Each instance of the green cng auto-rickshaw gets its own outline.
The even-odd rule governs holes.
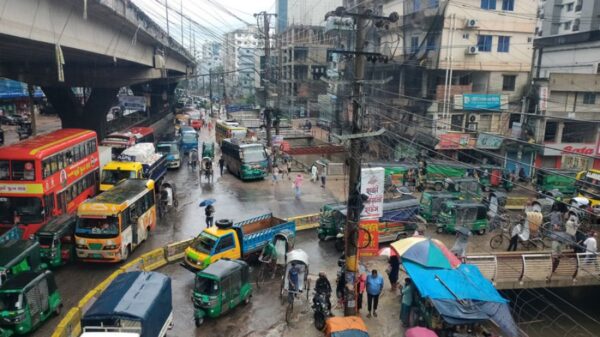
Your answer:
[[[7,281],[9,279],[21,273],[29,271],[38,271],[46,268],[46,265],[40,263],[40,255],[39,242],[32,240],[12,240],[0,245],[0,285]]]
[[[566,196],[570,196],[574,195],[577,189],[576,182],[577,182],[576,178],[578,171],[574,170],[565,170],[547,169],[543,168],[536,171],[535,182],[537,190],[541,194],[545,194],[550,191],[557,190]]]
[[[62,305],[62,301],[57,289],[53,274],[49,271],[36,272],[28,271],[15,276],[0,287],[0,328],[11,331],[19,335],[28,333],[37,328],[53,314],[59,315]]]
[[[53,219],[39,230],[35,235],[36,239],[39,243],[41,260],[51,266],[56,267],[67,263],[74,260],[75,252],[74,231],[76,220],[76,215],[63,215]]]
[[[513,188],[513,184],[510,178],[508,171],[501,167],[490,165],[481,165],[478,170],[479,181],[484,191],[488,191],[492,188],[500,187],[504,188],[509,193]]]
[[[325,240],[333,238],[336,238],[340,230],[340,227],[344,227],[345,217],[340,211],[347,209],[345,203],[334,203],[322,206],[319,219],[319,227],[317,231],[319,240]]]
[[[445,201],[455,200],[459,200],[461,198],[456,193],[444,192],[424,191],[421,196],[420,203],[420,215],[430,223],[436,221],[441,209],[442,205]]]
[[[438,216],[437,231],[438,233],[447,232],[455,232],[457,227],[464,227],[481,235],[485,234],[488,227],[487,208],[485,204],[465,201],[447,201],[442,204],[442,210]]]
[[[458,195],[463,199],[472,200],[481,198],[481,189],[479,183],[476,179],[468,177],[462,177],[460,178],[449,178],[445,179],[444,184],[445,189],[447,192],[454,193]]]
[[[205,317],[215,318],[223,314],[232,309],[241,303],[249,303],[252,293],[252,288],[249,277],[249,267],[246,262],[239,260],[235,260],[221,259],[196,274],[195,285],[193,292],[192,299],[194,307],[194,313],[195,323],[198,328],[203,322]]]
[[[207,157],[214,159],[214,143],[212,142],[203,142],[202,145],[202,158]]]

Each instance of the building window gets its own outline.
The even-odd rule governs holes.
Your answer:
[[[573,23],[572,30],[573,31],[579,31],[580,25],[580,19],[575,19]]]
[[[488,114],[483,114],[479,116],[479,121],[477,127],[477,131],[485,132],[489,132],[493,130],[491,130],[492,124],[492,115]]]
[[[566,6],[566,11],[569,12],[573,11],[574,7],[573,3],[568,3]]]
[[[514,91],[515,89],[516,79],[516,75],[503,75],[503,81],[502,90],[505,91]]]
[[[576,12],[580,12],[582,10],[582,6],[583,0],[577,0],[577,5],[576,3],[575,10]]]
[[[501,52],[508,53],[510,48],[510,36],[500,36],[499,35],[498,40],[497,52]]]
[[[503,0],[502,3],[502,10],[507,11],[514,11],[514,0]]]
[[[477,44],[479,52],[491,52],[492,48],[492,36],[490,35],[479,35],[478,38],[478,44]]]
[[[435,50],[435,36],[433,35],[431,35],[427,37],[427,44],[426,48],[428,51],[431,50]]]
[[[571,21],[568,21],[563,24],[564,26],[564,30],[570,30],[571,28]]]
[[[496,8],[496,0],[481,0],[481,8],[484,9],[491,10],[495,10]]]
[[[583,104],[596,104],[596,93],[592,92],[585,92],[583,96]]]
[[[411,37],[411,53],[416,53],[418,51],[419,47],[419,38],[417,37]]]
[[[415,12],[420,11],[421,3],[420,5],[421,0],[413,0],[413,11]]]

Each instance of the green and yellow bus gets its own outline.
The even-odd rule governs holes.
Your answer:
[[[242,139],[246,138],[247,132],[248,132],[247,128],[239,126],[239,123],[231,121],[218,120],[215,126],[216,141],[221,146],[224,139],[238,139],[242,140]]]

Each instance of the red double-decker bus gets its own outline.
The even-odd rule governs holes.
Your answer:
[[[125,131],[119,132],[114,132],[105,137],[101,142],[101,145],[106,146],[112,147],[112,153],[114,158],[119,157],[117,156],[127,148],[132,146],[140,142],[154,142],[154,129],[150,127],[131,127]]]
[[[79,129],[63,129],[48,134],[39,136],[10,146],[0,147],[0,230],[4,231],[17,224],[23,231],[23,238],[28,238],[53,217],[65,213],[75,212],[79,204],[98,192],[99,172],[99,156],[97,146],[97,136],[94,131]]]

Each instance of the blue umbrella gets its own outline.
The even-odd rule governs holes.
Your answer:
[[[207,199],[200,202],[199,207],[205,207],[213,204],[217,200],[213,199]]]

